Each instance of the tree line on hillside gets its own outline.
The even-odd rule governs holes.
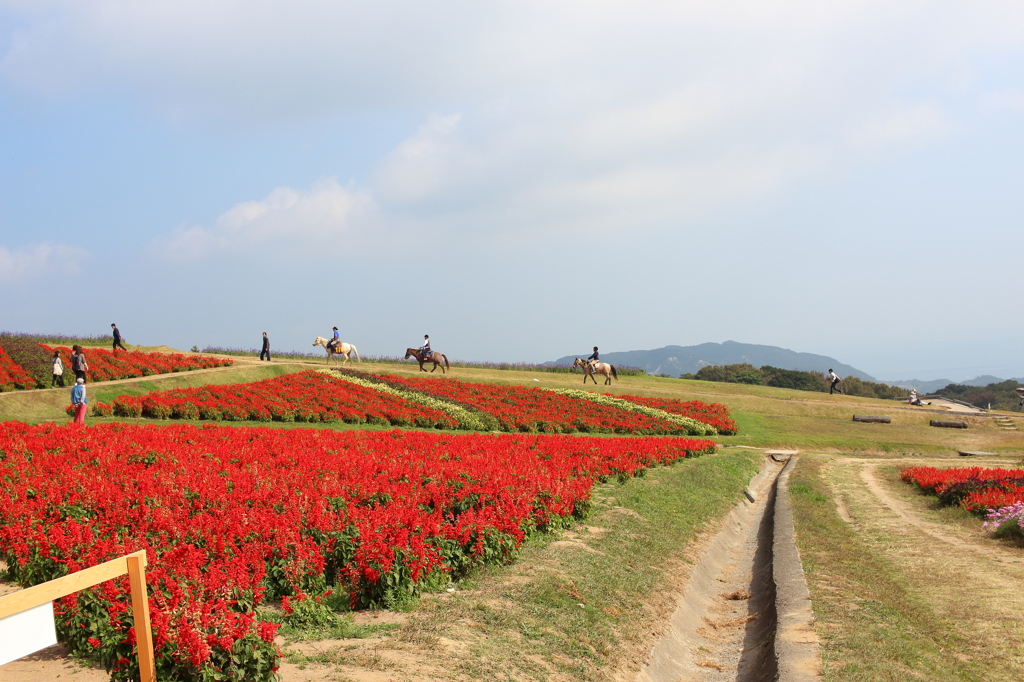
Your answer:
[[[956,384],[951,384],[937,391],[938,395],[970,403],[981,408],[988,408],[990,404],[992,409],[1021,412],[1020,397],[1014,392],[1021,384],[1013,379],[1001,382],[993,383],[983,386],[972,386]]]
[[[689,373],[680,375],[680,379],[689,379],[768,386],[809,391],[828,392],[829,383],[822,372],[781,369],[767,365],[757,368],[748,363],[717,366],[713,365],[701,368],[696,374]],[[980,408],[1022,412],[1020,397],[1014,391],[1021,385],[1016,381],[1008,380],[981,387],[955,384],[951,384],[937,391],[936,395],[969,403]],[[852,376],[843,379],[841,386],[844,393],[848,395],[889,399],[907,397],[908,389],[876,382],[865,381]]]
[[[767,386],[808,391],[827,392],[829,388],[829,383],[822,372],[782,369],[766,365],[758,368],[748,363],[703,367],[695,374],[681,374],[680,378]],[[844,393],[849,395],[887,399],[905,397],[909,392],[905,389],[876,382],[865,381],[851,376],[843,379],[841,386]]]

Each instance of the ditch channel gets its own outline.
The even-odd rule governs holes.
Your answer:
[[[795,540],[788,499],[788,475],[798,459],[793,451],[768,451],[759,473],[751,480],[744,498],[723,519],[721,530],[711,539],[692,568],[689,579],[664,632],[652,650],[647,663],[635,678],[636,682],[686,682],[693,681],[726,682],[814,682],[820,680],[820,657],[809,596]]]

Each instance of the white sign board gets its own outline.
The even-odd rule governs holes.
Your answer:
[[[31,609],[0,619],[0,666],[28,655],[57,643],[52,601]]]

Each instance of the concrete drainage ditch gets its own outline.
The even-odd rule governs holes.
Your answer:
[[[751,480],[745,499],[736,505],[724,519],[722,530],[713,538],[694,567],[664,634],[652,650],[647,664],[636,677],[637,682],[731,681],[740,682],[809,682],[820,680],[820,658],[813,626],[813,614],[794,537],[787,490],[788,475],[797,460],[793,451],[768,451],[761,471]]]

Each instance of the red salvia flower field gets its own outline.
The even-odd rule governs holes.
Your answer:
[[[700,401],[686,401],[668,398],[657,398],[629,395],[619,395],[614,397],[693,419],[712,426],[722,435],[733,435],[737,433],[737,427],[735,421],[730,418],[728,408],[718,403],[708,403]]]
[[[36,387],[36,380],[26,371],[19,365],[13,361],[3,348],[0,348],[0,391],[6,391],[18,389],[27,389]]]
[[[686,429],[668,421],[611,406],[581,400],[536,388],[507,385],[473,383],[450,379],[432,379],[410,378],[393,375],[382,375],[386,380],[443,398],[453,400],[479,410],[497,419],[502,429],[508,431],[565,433],[582,432],[661,435],[686,433]]]
[[[234,365],[234,361],[228,358],[218,358],[206,355],[171,354],[136,351],[124,351],[116,353],[98,348],[84,348],[89,368],[87,376],[90,381],[104,381],[228,366]],[[70,373],[72,351],[69,347],[39,345],[51,353],[59,348],[67,371]]]
[[[1024,499],[1024,470],[1018,469],[968,467],[957,467],[944,469],[929,467],[911,467],[901,471],[901,479],[906,482],[915,484],[922,490],[934,494],[945,504],[958,504],[969,511],[980,513],[996,508],[1009,506]]]
[[[458,428],[458,422],[443,412],[410,402],[402,398],[358,385],[320,372],[310,370],[250,383],[219,385],[154,392],[141,396],[122,396],[113,400],[114,414],[118,416],[243,421],[278,421],[367,423],[402,426],[415,426],[451,429]]]
[[[158,671],[162,679],[271,680],[279,655],[273,643],[275,625],[257,622],[255,606],[274,597],[308,598],[332,588],[346,592],[353,607],[381,604],[400,593],[415,593],[419,584],[435,575],[457,575],[480,563],[508,561],[528,533],[583,513],[596,479],[626,475],[714,448],[712,442],[679,438],[594,438],[527,435],[450,435],[426,432],[377,432],[178,425],[167,426],[108,424],[88,428],[0,422],[0,550],[13,578],[27,587],[138,549],[147,549]],[[126,579],[119,579],[60,600],[57,620],[60,637],[77,651],[99,656],[117,679],[130,679],[135,663]]]

